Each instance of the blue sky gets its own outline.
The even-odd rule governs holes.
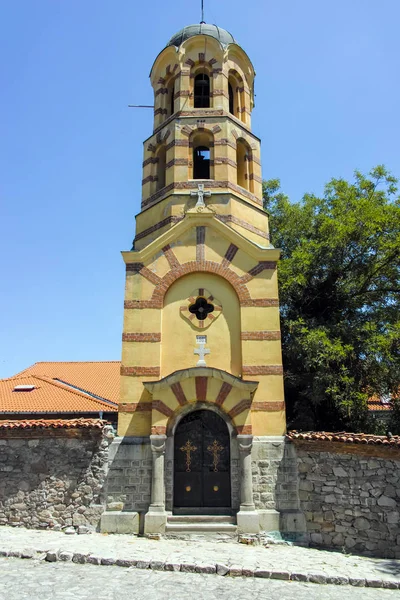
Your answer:
[[[1,34],[0,41],[2,91],[0,101],[0,257],[1,279],[0,312],[0,377],[7,377],[37,361],[62,360],[119,360],[120,354],[123,309],[124,270],[119,251],[129,249],[134,235],[134,215],[140,210],[142,143],[152,131],[152,111],[128,109],[127,104],[153,104],[148,76],[153,60],[176,30],[200,20],[200,0],[180,0],[140,2],[133,0],[17,0],[0,3]],[[323,186],[332,176],[350,178],[355,168],[366,171],[382,162],[396,175],[400,175],[400,112],[399,108],[400,6],[399,0],[249,0],[205,0],[205,20],[230,30],[249,55],[256,69],[256,106],[253,116],[253,130],[262,140],[263,177],[281,179],[283,189],[295,202],[306,192],[322,193]]]

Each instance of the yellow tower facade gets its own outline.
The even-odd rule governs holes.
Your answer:
[[[113,465],[117,472],[119,460],[131,462],[132,471],[124,473],[124,480],[114,473],[108,492],[111,501],[122,502],[122,511],[142,514],[146,533],[174,531],[186,518],[226,516],[229,524],[245,532],[278,528],[279,509],[273,488],[277,475],[269,460],[281,452],[285,421],[278,298],[277,263],[280,253],[269,242],[268,217],[262,206],[262,189],[260,141],[251,130],[251,115],[254,105],[254,68],[248,56],[230,33],[216,26],[203,23],[186,27],[174,35],[157,57],[149,75],[154,92],[154,130],[144,144],[141,212],[136,216],[136,233],[133,250],[122,253],[126,266],[126,281],[117,448]]]

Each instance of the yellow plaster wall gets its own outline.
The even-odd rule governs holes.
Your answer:
[[[286,418],[284,410],[279,410],[276,412],[266,412],[256,411],[251,413],[251,419],[253,435],[257,436],[276,435],[284,435],[286,432]]]
[[[143,300],[150,299],[154,291],[155,285],[143,277],[138,273],[132,273],[128,272],[126,277],[125,294],[125,300]]]
[[[252,298],[278,298],[277,270],[269,269],[263,271],[251,280],[247,284],[248,289]]]
[[[177,241],[171,244],[171,247],[178,261],[182,264],[186,262],[196,260],[196,228],[190,228]]]
[[[245,306],[241,308],[242,330],[245,331],[261,331],[265,330],[276,331],[280,329],[280,316],[278,307],[257,307],[257,308]]]
[[[253,399],[256,402],[267,402],[282,401],[284,398],[283,381],[283,377],[278,375],[252,375],[245,378],[248,380],[257,380],[259,384]]]
[[[121,402],[126,403],[130,403],[147,402],[151,401],[151,396],[143,386],[143,381],[155,379],[153,378],[144,378],[134,377],[123,375],[125,376],[121,376],[120,383],[120,392]]]
[[[151,430],[152,412],[148,411],[149,412],[143,412],[129,413],[119,412],[118,417],[118,436],[138,436],[140,437],[149,435]]]
[[[130,333],[156,333],[160,332],[160,323],[161,315],[159,309],[143,309],[139,310],[131,309],[126,309],[124,312],[124,331]]]
[[[160,363],[160,343],[156,342],[148,343],[150,342],[123,342],[122,349],[122,364],[127,367],[132,366],[158,366]]]
[[[210,350],[210,354],[206,358],[207,365],[227,371],[235,375],[240,375],[241,369],[240,318],[239,303],[236,293],[227,281],[218,276],[207,273],[193,273],[178,279],[169,289],[165,297],[162,319],[162,352],[161,367],[162,377],[174,371],[195,366],[199,357],[193,352],[196,347],[196,335],[207,334],[207,346]],[[187,304],[187,299],[197,288],[206,288],[222,303],[223,309],[222,314],[211,325],[206,331],[199,330],[192,325],[180,314],[179,306]]]
[[[275,341],[267,340],[260,341],[244,340],[242,343],[243,365],[278,365],[282,364],[281,349],[281,344],[280,340]]]
[[[211,228],[207,226],[205,237],[205,260],[212,261],[217,263],[221,263],[225,254],[228,249],[230,244],[229,240],[225,239],[217,232]]]

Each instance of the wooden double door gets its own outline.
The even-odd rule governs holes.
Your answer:
[[[231,509],[230,458],[230,438],[227,426],[223,419],[214,412],[207,410],[198,410],[187,415],[181,420],[176,429],[174,443],[174,512],[190,514],[227,514]]]

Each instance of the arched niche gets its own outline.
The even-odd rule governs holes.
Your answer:
[[[214,138],[212,132],[202,129],[193,132],[190,137],[189,146],[189,150],[190,154],[189,159],[189,179],[197,179],[201,180],[206,179],[214,179]]]
[[[252,150],[248,143],[242,138],[237,139],[236,152],[237,176],[237,184],[248,191],[253,192],[254,185],[254,181],[252,176],[253,170]]]
[[[226,371],[240,378],[241,373],[241,341],[240,308],[238,296],[232,286],[220,276],[205,272],[186,274],[174,282],[165,294],[162,317],[161,374],[165,376],[178,369],[190,368],[196,366],[199,357],[193,351],[198,348],[196,336],[206,335],[206,347],[211,352],[206,356],[207,365]],[[181,307],[186,309],[188,299],[197,293],[200,289],[205,289],[216,297],[222,308],[218,318],[207,327],[203,329],[190,322],[184,315]]]

